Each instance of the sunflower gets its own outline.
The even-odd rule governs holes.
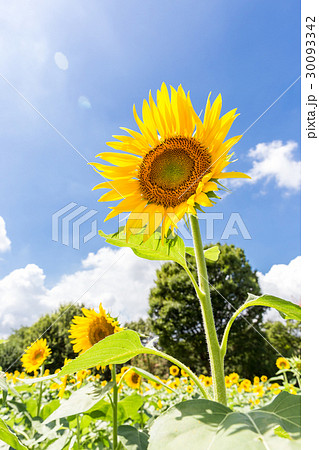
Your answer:
[[[32,372],[36,372],[37,370],[44,362],[51,353],[51,349],[47,345],[47,340],[41,338],[34,343],[28,347],[21,359],[23,366],[28,373]]]
[[[189,377],[189,374],[183,369],[181,369],[181,376],[184,377]]]
[[[202,380],[202,381],[205,386],[208,387],[212,385],[212,378],[207,376]]]
[[[82,311],[85,317],[77,316],[73,317],[73,322],[69,331],[71,341],[73,345],[74,352],[79,353],[83,353],[95,344],[106,337],[123,330],[123,328],[120,328],[117,320],[113,318],[103,309],[102,304],[99,304],[99,314],[93,309],[82,308]]]
[[[264,383],[266,383],[268,379],[268,377],[264,375],[262,376],[261,377],[261,381]]]
[[[179,373],[179,369],[176,365],[172,365],[170,368],[170,374],[173,376],[177,376]]]
[[[193,388],[191,385],[188,385],[186,389],[187,393],[192,393],[194,389]]]
[[[221,185],[218,180],[239,177],[250,178],[243,173],[222,171],[230,164],[230,149],[240,140],[241,136],[236,136],[223,142],[236,116],[236,108],[220,118],[222,103],[220,94],[211,106],[210,96],[208,96],[203,122],[193,109],[189,94],[186,95],[181,85],[176,90],[171,86],[171,98],[164,82],[157,92],[157,105],[149,92],[149,103],[144,99],[142,111],[143,121],[139,118],[134,104],[133,113],[140,132],[122,128],[130,135],[112,136],[119,141],[106,143],[111,147],[122,152],[104,152],[96,155],[111,165],[92,163],[96,170],[108,181],[98,184],[94,189],[106,188],[110,190],[102,196],[99,201],[122,201],[116,206],[112,208],[105,221],[125,212],[130,212],[126,226],[126,236],[128,240],[132,229],[146,225],[145,236],[150,236],[162,223],[162,238],[167,235],[169,228],[173,231],[179,221],[187,213],[195,215],[200,208],[213,205],[212,198],[219,198],[216,193]]]
[[[254,386],[258,386],[260,382],[260,380],[258,376],[255,376],[254,379],[254,383],[253,381]]]
[[[235,384],[239,381],[239,376],[238,374],[234,372],[234,373],[229,374],[229,378],[232,383]]]
[[[279,357],[276,362],[277,367],[280,369],[284,369],[288,370],[290,367],[290,365],[287,359],[283,357]]]
[[[124,378],[128,386],[134,389],[138,389],[140,387],[141,381],[141,376],[132,370],[128,371]]]
[[[226,388],[230,388],[231,387],[233,383],[230,377],[226,375],[225,378],[225,384]]]

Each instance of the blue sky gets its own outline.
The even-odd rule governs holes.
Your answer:
[[[0,41],[2,60],[0,67],[0,84],[1,99],[0,210],[11,245],[0,253],[0,287],[11,293],[13,311],[24,304],[43,312],[55,306],[55,299],[42,299],[48,292],[85,269],[89,253],[93,259],[102,253],[103,241],[97,236],[76,250],[51,240],[51,215],[71,202],[97,210],[98,225],[107,233],[117,230],[117,220],[103,223],[107,205],[97,202],[100,193],[90,191],[101,179],[84,160],[93,161],[96,154],[106,150],[105,142],[120,131],[120,126],[136,129],[132,112],[133,102],[139,110],[150,88],[154,94],[163,81],[176,87],[180,84],[191,93],[191,98],[197,112],[204,108],[208,93],[212,91],[212,98],[222,93],[224,113],[237,106],[239,114],[229,135],[242,134],[300,75],[300,6],[298,1],[160,1],[93,1],[89,3],[82,1],[45,3],[38,1],[30,4],[13,1],[0,7],[3,23]],[[217,204],[214,212],[223,212],[225,220],[216,222],[215,236],[218,242],[231,212],[239,212],[252,238],[246,241],[241,235],[231,237],[227,242],[244,248],[252,267],[266,275],[274,265],[288,265],[300,255],[300,181],[298,177],[300,156],[300,80],[258,121],[250,128],[235,148],[237,160],[232,169],[254,174],[254,181],[232,186],[232,192]],[[5,331],[13,325],[10,309],[0,311],[0,321]],[[83,158],[16,92],[15,88],[82,154]],[[59,52],[65,55],[68,67],[57,64],[55,55]],[[71,290],[61,294],[65,301],[82,294]],[[112,294],[113,308],[124,315],[125,303],[118,310],[116,294]],[[145,273],[134,272],[133,282],[144,279]],[[34,319],[26,311],[20,318],[26,323]],[[80,229],[84,234],[89,231],[89,223]],[[107,259],[117,254],[109,249]],[[146,282],[143,287],[146,293],[150,285]],[[145,300],[138,312],[144,312]],[[95,294],[103,298],[102,289]],[[38,281],[29,292],[34,279]],[[16,292],[16,280],[21,284]],[[127,276],[132,280],[132,270]]]

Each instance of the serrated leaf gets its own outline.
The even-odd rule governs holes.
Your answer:
[[[0,417],[0,440],[11,446],[13,449],[18,450],[27,450],[27,447],[24,446],[13,432],[11,432],[3,420]]]
[[[118,428],[118,436],[120,441],[124,446],[128,450],[147,450],[148,446],[148,436],[143,432],[139,430],[132,426],[127,425],[123,425]]]
[[[126,239],[123,235],[123,227],[116,233],[108,235],[99,230],[99,234],[104,237],[107,243],[120,247],[126,247],[131,248],[136,255],[142,258],[152,260],[161,260],[174,261],[183,266],[185,265],[185,246],[183,240],[177,235],[173,238],[165,238],[162,244],[161,233],[155,232],[149,239],[144,242],[142,233],[131,235],[127,242]]]
[[[300,448],[300,396],[290,394],[283,392],[276,397],[270,404],[262,408],[245,412],[235,412],[223,405],[209,400],[191,400],[180,403],[171,408],[156,419],[150,428],[149,450],[156,450],[160,448],[167,450],[181,449],[185,450],[200,449],[209,449],[228,450],[232,448],[239,450],[246,450],[250,448],[257,450],[284,450]],[[273,430],[279,426],[292,437],[291,441],[278,436]]]

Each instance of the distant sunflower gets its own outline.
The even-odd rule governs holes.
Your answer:
[[[79,353],[83,353],[95,344],[106,337],[123,330],[119,325],[118,321],[110,316],[103,308],[101,303],[100,305],[98,314],[94,309],[81,308],[85,317],[77,316],[73,317],[73,322],[69,331],[71,341],[73,345],[74,352]]]
[[[175,365],[171,365],[169,371],[170,369],[170,374],[173,376],[177,376],[179,373],[179,368]]]
[[[123,127],[130,136],[112,136],[120,142],[107,142],[108,146],[125,153],[105,152],[96,155],[111,165],[92,163],[96,170],[109,181],[98,184],[94,189],[106,188],[110,190],[102,196],[99,201],[122,201],[114,207],[105,220],[111,219],[121,213],[130,212],[126,229],[128,239],[131,228],[141,227],[141,223],[149,226],[144,234],[150,236],[162,223],[162,237],[167,235],[169,228],[174,229],[181,218],[187,213],[196,215],[199,208],[213,205],[212,198],[219,198],[216,194],[220,185],[218,180],[237,177],[250,178],[246,175],[238,172],[222,172],[231,163],[229,150],[240,140],[241,136],[236,136],[224,142],[225,137],[237,115],[235,109],[220,117],[222,102],[220,94],[211,106],[209,95],[208,97],[203,122],[195,112],[188,94],[179,86],[177,91],[171,86],[171,98],[164,82],[157,92],[157,105],[149,93],[149,103],[144,99],[142,111],[143,121],[139,118],[134,104],[133,111],[140,133]]]
[[[38,339],[37,341],[28,347],[21,359],[23,366],[28,373],[32,372],[36,372],[42,365],[47,358],[51,353],[51,349],[47,345],[46,339]]]
[[[128,371],[124,378],[129,387],[134,388],[132,389],[137,389],[140,387],[141,381],[141,376],[132,370],[131,370],[129,371]]]
[[[276,364],[279,369],[284,369],[288,370],[290,367],[289,361],[285,358],[284,357],[280,357],[276,360]]]

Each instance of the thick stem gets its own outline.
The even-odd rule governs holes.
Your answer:
[[[223,360],[217,336],[214,319],[210,295],[210,291],[206,264],[202,242],[198,220],[195,216],[190,215],[190,221],[194,244],[195,255],[197,266],[200,292],[196,291],[200,301],[204,326],[208,348],[212,377],[212,381],[214,396],[214,400],[226,405],[227,404],[224,374]]]
[[[114,384],[113,389],[113,405],[112,403],[113,411],[113,450],[116,450],[118,445],[117,438],[117,413],[118,393],[118,388],[116,382],[116,366],[114,363],[112,366],[112,379]]]

